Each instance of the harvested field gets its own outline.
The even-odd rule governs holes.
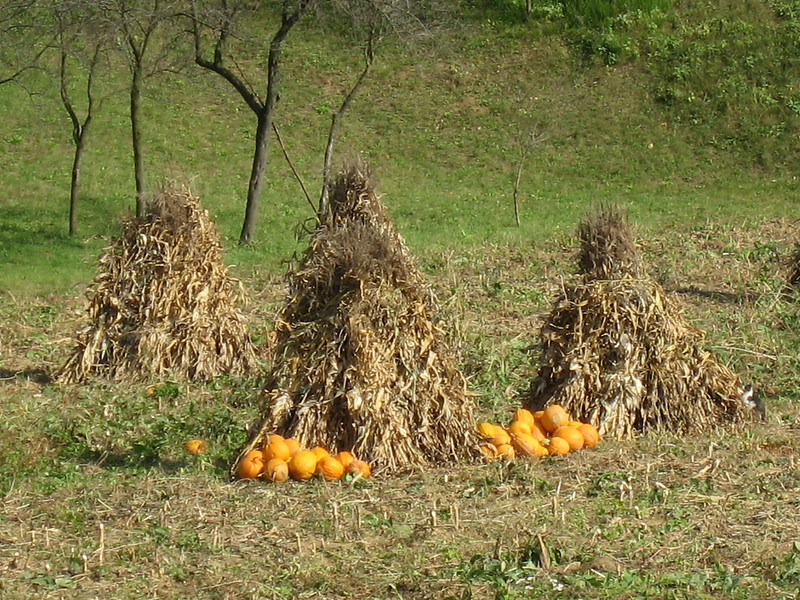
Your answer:
[[[791,599],[800,595],[800,527],[795,516],[800,508],[799,392],[800,308],[784,294],[787,261],[796,239],[790,223],[776,220],[743,230],[710,226],[702,230],[641,236],[644,262],[667,296],[681,300],[693,324],[707,332],[704,347],[766,396],[768,421],[714,426],[701,433],[650,432],[627,440],[604,439],[597,448],[546,461],[430,467],[418,472],[344,483],[275,484],[228,481],[229,459],[261,412],[250,402],[261,382],[227,376],[202,383],[119,384],[108,382],[66,389],[49,385],[49,377],[72,349],[69,336],[81,314],[78,298],[1,298],[0,389],[5,410],[0,430],[0,592],[3,599],[58,598],[178,599],[303,598],[325,599],[570,598]],[[531,348],[556,293],[572,269],[576,240],[566,238],[531,248],[486,247],[480,252],[421,257],[421,269],[439,296],[450,339],[471,387],[481,393],[475,418],[505,422],[536,371]],[[284,296],[283,284],[276,278],[245,284],[262,292],[257,302],[263,319],[276,312]],[[209,440],[209,452],[195,457],[184,452],[181,444],[192,436]]]

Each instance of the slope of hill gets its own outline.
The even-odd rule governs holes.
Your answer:
[[[467,18],[432,42],[381,47],[373,72],[344,119],[336,150],[338,162],[360,154],[371,164],[393,217],[411,245],[420,253],[489,242],[528,243],[570,229],[592,202],[612,199],[627,206],[646,227],[678,226],[707,220],[742,221],[789,213],[795,205],[800,67],[794,57],[799,19],[791,1],[763,0],[746,3],[627,2],[628,11],[592,22],[571,20],[567,8],[581,2],[534,3],[527,23],[514,5],[499,3],[470,8]],[[94,125],[84,166],[78,240],[65,236],[71,153],[69,122],[59,102],[54,78],[45,72],[34,73],[20,86],[0,86],[0,118],[4,124],[0,155],[4,167],[0,190],[6,209],[0,219],[3,259],[15,268],[0,279],[0,288],[59,289],[88,280],[95,256],[122,216],[133,210],[133,182],[124,69],[118,69],[103,80],[104,103]],[[277,271],[298,245],[291,233],[313,214],[277,145],[273,142],[256,243],[249,248],[236,248],[252,154],[254,118],[233,90],[218,77],[192,67],[179,74],[149,79],[145,90],[145,149],[151,185],[164,178],[188,179],[217,220],[229,244],[231,261],[251,270]],[[276,120],[289,154],[315,199],[330,119],[361,68],[359,51],[312,20],[302,23],[286,42],[282,96]],[[513,190],[519,169],[521,226],[514,225]],[[254,49],[251,64],[258,68],[263,49]]]

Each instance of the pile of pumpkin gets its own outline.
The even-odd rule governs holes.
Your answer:
[[[541,457],[551,455],[563,455],[573,451],[595,446],[599,441],[599,433],[592,424],[573,420],[562,406],[554,404],[542,411],[532,412],[523,408],[516,410],[509,425],[505,427],[487,422],[480,423],[477,428],[478,432],[484,440],[480,447],[482,453],[489,461],[499,458],[510,459],[519,456]]]
[[[305,481],[317,476],[327,481],[337,480],[348,474],[362,478],[369,477],[371,473],[370,464],[355,457],[352,453],[344,450],[332,456],[322,445],[311,449],[303,449],[295,438],[285,438],[277,434],[272,434],[267,439],[263,448],[250,450],[239,461],[235,469],[235,476],[240,479],[261,479],[273,482],[284,482],[290,478],[299,481]]]

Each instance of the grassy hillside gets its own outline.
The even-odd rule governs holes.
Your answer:
[[[371,165],[399,229],[419,254],[487,243],[517,243],[545,239],[572,226],[592,202],[611,199],[626,205],[645,227],[679,226],[712,220],[733,222],[789,214],[794,207],[797,123],[792,84],[797,78],[787,39],[795,25],[794,14],[775,2],[731,3],[720,18],[717,4],[682,3],[649,12],[630,12],[595,25],[571,25],[560,6],[537,2],[528,23],[506,4],[473,9],[473,18],[430,45],[383,46],[374,71],[346,117],[337,148],[338,161],[361,154]],[[25,88],[7,85],[0,88],[0,118],[2,122],[0,196],[6,209],[0,218],[3,259],[11,266],[0,278],[0,289],[46,292],[86,285],[98,252],[132,206],[132,167],[123,70],[103,80],[104,104],[91,133],[80,208],[81,234],[73,241],[65,236],[71,150],[69,124],[55,92],[53,77],[41,72],[25,80]],[[233,90],[219,78],[196,68],[148,80],[144,102],[146,151],[151,186],[168,177],[189,181],[217,220],[228,245],[230,260],[245,269],[275,273],[298,245],[290,233],[312,214],[276,144],[272,148],[256,243],[250,248],[236,248],[253,145],[254,119]],[[331,115],[360,69],[359,54],[332,33],[322,36],[319,24],[307,20],[293,32],[285,46],[284,85],[277,121],[289,152],[314,196],[318,193],[323,148]],[[512,193],[522,145],[532,132],[541,137],[524,164],[520,192],[522,227],[514,225]],[[767,136],[755,123],[775,130]]]

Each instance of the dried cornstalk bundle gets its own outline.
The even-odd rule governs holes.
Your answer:
[[[746,413],[741,397],[743,389],[740,379],[703,347],[704,333],[687,323],[678,305],[664,295],[662,287],[645,274],[629,228],[618,210],[606,208],[580,225],[581,252],[580,261],[582,276],[579,282],[563,288],[541,330],[541,355],[539,371],[528,392],[525,404],[535,410],[549,404],[560,404],[577,419],[592,421],[603,435],[624,438],[651,428],[680,432],[701,430],[718,424],[740,420]]]
[[[579,267],[581,273],[592,279],[610,279],[626,275],[633,277],[641,277],[645,276],[640,255],[635,243],[633,231],[623,210],[614,204],[600,206],[595,212],[587,217],[579,224],[578,235],[580,242]]]
[[[264,390],[265,413],[234,464],[251,449],[260,447],[271,432],[296,438],[305,446],[321,445],[332,451],[349,450],[385,473],[466,459],[476,453],[472,403],[463,376],[455,367],[440,327],[432,320],[434,297],[413,263],[402,239],[386,216],[363,167],[351,166],[339,175],[331,192],[330,211],[322,218],[299,265],[289,272],[289,296],[276,324],[273,367]]]
[[[77,333],[77,345],[56,376],[61,383],[82,382],[93,374],[119,380],[144,378],[151,375],[166,373],[174,377],[201,380],[225,373],[247,373],[256,365],[256,356],[243,317],[236,307],[241,291],[240,283],[228,275],[222,261],[222,250],[216,227],[195,196],[183,189],[162,189],[149,204],[145,216],[127,220],[123,226],[123,233],[101,256],[97,275],[89,289],[88,325]]]
[[[658,283],[645,279],[623,278],[615,280],[586,281],[563,289],[541,331],[542,344],[541,367],[531,387],[526,404],[534,410],[551,403],[559,403],[574,417],[595,423],[602,435],[622,438],[652,428],[677,432],[697,431],[721,424],[740,420],[746,412],[740,398],[743,389],[740,379],[703,347],[704,333],[686,323],[677,305],[665,295]]]

